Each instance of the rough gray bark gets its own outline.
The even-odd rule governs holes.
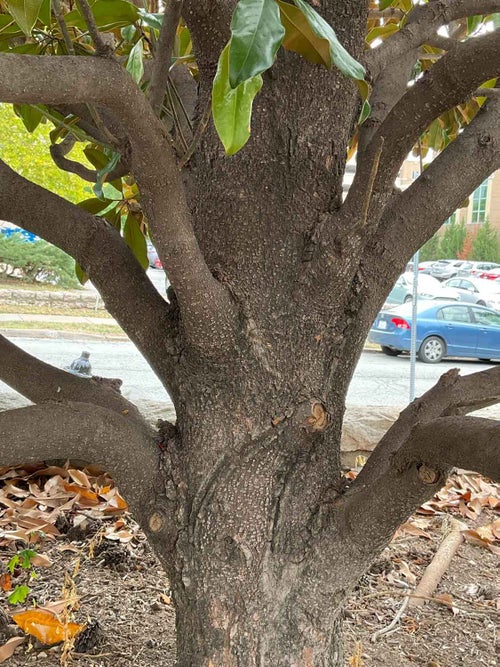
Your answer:
[[[346,150],[360,107],[355,85],[336,71],[318,70],[293,53],[281,53],[255,102],[250,142],[238,155],[226,159],[212,125],[199,134],[200,141],[181,178],[172,145],[148,100],[112,58],[48,57],[0,54],[0,100],[39,103],[73,110],[86,101],[97,106],[105,128],[120,138],[125,160],[135,176],[152,235],[173,287],[168,304],[154,290],[118,234],[108,224],[22,178],[0,161],[0,215],[46,238],[76,257],[100,290],[108,309],[132,338],[169,391],[176,407],[177,424],[162,423],[155,438],[121,397],[45,366],[0,338],[0,376],[39,405],[0,414],[0,463],[13,463],[9,444],[15,438],[18,457],[83,456],[105,463],[115,475],[171,578],[177,610],[179,667],[342,666],[341,608],[350,590],[407,516],[439,487],[451,465],[463,464],[497,476],[498,425],[461,416],[474,407],[500,400],[500,369],[464,379],[450,373],[437,388],[405,410],[350,490],[341,479],[339,444],[346,392],[370,324],[395,278],[410,256],[477,184],[500,165],[499,106],[494,96],[464,132],[405,193],[393,192],[394,175],[419,134],[440,112],[470,96],[489,77],[500,75],[498,32],[453,47],[413,88],[406,90],[399,72],[385,66],[395,54],[405,60],[408,72],[415,50],[435,37],[439,22],[497,8],[499,2],[439,1],[414,9],[405,28],[366,59],[374,76],[375,122],[364,134],[355,181],[346,202],[341,202]],[[219,54],[227,39],[234,0],[183,0],[183,17],[190,28],[200,71],[197,121],[204,115]],[[352,54],[362,57],[368,3],[364,0],[322,2],[321,10]],[[156,64],[153,108],[161,100],[165,69]],[[66,450],[58,428],[63,424],[75,434]],[[82,126],[94,136],[103,134],[83,112]],[[463,432],[482,444],[471,452],[463,446]],[[35,446],[27,441],[32,427],[44,435]],[[166,34],[161,53],[169,53],[172,37]],[[436,199],[431,212],[426,201]]]

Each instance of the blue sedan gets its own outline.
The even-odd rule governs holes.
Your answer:
[[[448,302],[427,302],[419,302],[417,309],[417,342],[418,358],[425,363],[437,363],[447,356],[452,356],[478,358],[483,361],[500,358],[500,313],[487,308],[464,303]],[[380,345],[384,353],[391,356],[396,356],[403,352],[409,352],[412,322],[412,304],[406,304],[386,311],[381,311],[373,324],[368,337],[369,341]]]

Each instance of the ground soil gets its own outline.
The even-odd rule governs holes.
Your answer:
[[[355,590],[345,611],[346,667],[413,667],[417,665],[428,667],[492,667],[499,664],[498,625],[500,618],[500,561],[492,551],[467,543],[462,544],[433,597],[448,603],[430,602],[420,610],[406,610],[393,630],[372,641],[374,632],[388,628],[404,601],[406,593],[412,589],[431,560],[442,538],[442,529],[448,512],[457,513],[458,502],[441,508],[414,519],[383,553]],[[84,667],[175,666],[175,614],[166,577],[142,534],[129,516],[117,520],[117,514],[106,519],[106,509],[101,514],[76,506],[59,514],[56,524],[60,537],[42,540],[36,549],[52,560],[50,567],[37,568],[37,578],[29,582],[31,593],[25,604],[13,606],[6,602],[7,592],[3,593],[0,608],[7,615],[0,622],[0,646],[13,631],[21,634],[10,618],[13,612],[61,600],[74,583],[78,603],[72,613],[75,621],[88,626],[77,640],[66,664]],[[6,662],[9,667],[37,664],[44,667],[55,667],[61,664],[62,646],[44,647],[35,639],[26,637],[24,642]],[[475,519],[461,516],[472,528],[494,521],[494,500]],[[0,549],[1,571],[5,572],[9,558],[23,547],[21,543],[11,540]],[[21,480],[15,480],[15,488],[29,487]],[[30,498],[23,497],[22,502],[28,507]],[[0,506],[0,517],[9,512]],[[85,516],[84,523],[75,526]]]

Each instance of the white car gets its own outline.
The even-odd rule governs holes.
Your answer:
[[[449,279],[442,285],[457,290],[460,294],[460,300],[466,302],[488,307],[500,312],[500,284],[494,281],[471,277],[457,277]]]
[[[440,281],[429,275],[418,273],[417,292],[418,300],[439,300],[456,301],[460,300],[460,293],[456,290],[448,287],[444,287]],[[411,302],[413,297],[413,273],[408,272],[401,275],[398,279],[395,285],[389,294],[384,305],[384,309],[405,303]]]

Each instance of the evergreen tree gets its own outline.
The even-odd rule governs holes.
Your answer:
[[[440,239],[438,234],[436,233],[424,244],[420,250],[419,255],[420,261],[426,261],[439,260],[441,251],[440,248]]]
[[[480,228],[477,233],[473,242],[472,253],[472,259],[478,261],[498,261],[500,257],[499,248],[499,241],[496,232],[487,220]]]
[[[461,253],[465,242],[466,234],[465,223],[457,224],[453,222],[447,226],[444,234],[441,240],[440,251],[443,258],[451,259],[458,258],[459,253]]]

